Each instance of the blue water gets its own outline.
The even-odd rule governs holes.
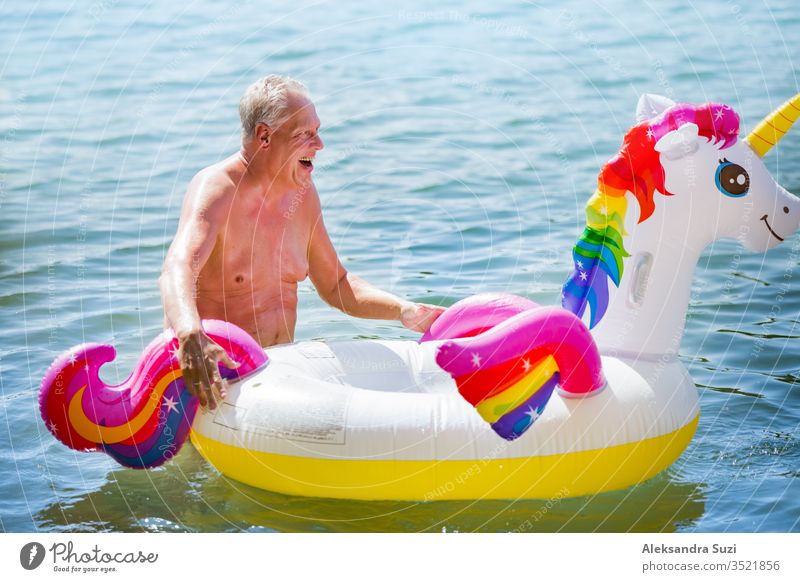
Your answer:
[[[181,3],[100,0],[93,2],[6,2],[0,9],[0,217],[0,529],[7,531],[717,531],[797,531],[800,508],[799,235],[765,256],[746,254],[733,243],[718,243],[699,263],[681,356],[699,387],[702,410],[699,432],[679,462],[655,479],[625,491],[570,500],[437,503],[356,502],[293,498],[249,488],[219,475],[189,446],[168,466],[147,473],[121,469],[103,455],[76,454],[53,440],[38,417],[38,381],[57,352],[82,341],[111,341],[119,348],[118,360],[104,368],[103,377],[115,382],[126,378],[139,351],[162,326],[156,278],[176,224],[184,188],[194,172],[238,148],[238,98],[249,83],[270,72],[304,79],[315,98],[326,144],[315,173],[332,238],[348,268],[384,288],[412,299],[448,304],[477,291],[508,291],[553,305],[570,266],[570,247],[583,227],[583,205],[594,188],[599,167],[617,150],[642,92],[659,92],[680,101],[724,101],[738,110],[747,128],[799,89],[796,50],[800,43],[800,20],[794,2],[567,2],[554,9],[537,3],[441,1],[433,11],[421,1],[377,9],[364,3],[190,1]],[[297,338],[414,337],[396,324],[350,319],[322,304],[308,284],[302,286]],[[789,190],[800,192],[800,137],[790,135],[767,160],[776,177]]]

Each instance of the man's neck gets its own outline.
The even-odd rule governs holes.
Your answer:
[[[249,182],[251,182],[255,187],[263,192],[264,196],[268,196],[270,192],[283,192],[292,189],[293,186],[283,183],[276,175],[269,166],[268,156],[263,153],[259,148],[249,146],[249,144],[243,144],[238,152],[237,157],[244,169],[244,174]]]

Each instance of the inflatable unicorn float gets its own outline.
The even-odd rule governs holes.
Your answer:
[[[230,383],[226,399],[215,411],[203,411],[185,388],[176,356],[178,342],[168,329],[147,346],[131,377],[119,386],[104,385],[97,370],[116,356],[111,345],[82,344],[59,356],[47,371],[40,392],[41,415],[53,436],[74,449],[104,451],[127,467],[155,467],[174,456],[188,436],[200,453],[223,474],[253,486],[289,494],[338,498],[426,500],[547,498],[556,495],[578,496],[623,488],[650,478],[673,463],[686,448],[696,430],[699,414],[697,389],[678,357],[694,267],[706,245],[720,238],[734,238],[753,251],[767,251],[794,233],[800,224],[800,201],[775,182],[761,160],[800,115],[800,93],[767,117],[742,141],[739,117],[729,106],[676,104],[663,97],[644,95],[637,104],[637,124],[626,133],[621,149],[601,170],[596,191],[586,206],[586,227],[573,248],[574,269],[563,287],[562,307],[543,307],[516,295],[476,295],[452,305],[419,342],[370,340],[301,342],[264,349],[231,323],[204,321],[205,331],[241,365],[236,370],[220,369]]]

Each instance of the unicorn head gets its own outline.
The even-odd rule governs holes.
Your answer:
[[[701,105],[677,104],[661,96],[644,95],[637,106],[637,124],[626,133],[621,150],[600,171],[597,189],[587,205],[587,226],[573,250],[575,269],[563,288],[563,307],[587,319],[601,345],[628,351],[661,353],[680,339],[694,266],[702,250],[711,242],[725,238],[738,239],[748,250],[767,251],[795,232],[800,224],[800,201],[775,182],[761,159],[800,115],[800,94],[767,117],[745,140],[739,140],[740,118],[728,105],[712,103]],[[680,320],[679,332],[668,333],[660,320]]]
[[[715,240],[726,238],[737,239],[749,250],[762,252],[774,247],[797,230],[800,220],[800,200],[781,187],[772,177],[761,159],[780,138],[774,135],[778,129],[771,120],[783,121],[781,137],[800,114],[800,94],[772,113],[746,140],[738,140],[739,118],[728,106],[711,104],[696,108],[689,106],[673,106],[649,123],[656,127],[655,134],[658,138],[654,148],[660,155],[660,162],[665,175],[664,193],[685,193],[683,202],[696,237],[695,244],[705,245]],[[769,127],[773,130],[772,144],[767,143]]]

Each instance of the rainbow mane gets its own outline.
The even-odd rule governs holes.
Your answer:
[[[623,245],[624,225],[627,209],[626,192],[632,193],[639,206],[639,223],[648,219],[655,210],[654,192],[658,191],[663,195],[673,195],[665,188],[665,173],[654,145],[661,137],[687,123],[698,125],[698,134],[719,145],[720,149],[728,148],[736,142],[739,130],[739,116],[727,105],[710,103],[703,105],[676,104],[653,119],[641,122],[626,132],[621,150],[604,165],[598,177],[598,187],[586,205],[586,227],[573,248],[574,270],[563,287],[562,306],[582,318],[588,304],[590,310],[589,327],[594,327],[606,313],[609,301],[608,280],[618,287],[624,271],[624,258],[629,256]]]

